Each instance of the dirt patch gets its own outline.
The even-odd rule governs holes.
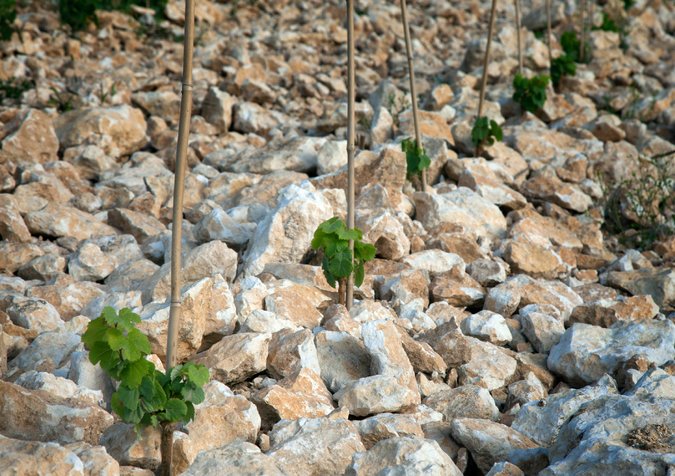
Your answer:
[[[673,426],[658,424],[653,424],[631,431],[627,436],[626,443],[632,447],[643,450],[660,453],[666,453],[675,452],[675,446],[670,442],[673,435]]]

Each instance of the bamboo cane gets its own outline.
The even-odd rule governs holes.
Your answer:
[[[481,81],[481,87],[480,91],[477,118],[482,117],[482,114],[487,83],[488,69],[490,52],[496,12],[497,0],[492,0],[488,29],[488,35],[486,48],[483,65],[483,69]]]
[[[517,39],[518,61],[518,70],[519,74],[523,75],[523,55],[522,44],[521,31],[520,8],[520,0],[514,0],[515,12],[515,18],[517,33]]]
[[[347,217],[347,228],[352,230],[355,226],[354,207],[354,183],[355,179],[354,172],[355,130],[355,68],[354,57],[355,53],[354,24],[354,0],[347,0],[348,49],[348,139],[347,143],[348,161]],[[354,282],[352,273],[347,280],[346,293],[346,306],[349,310],[353,303],[353,292]],[[354,252],[354,242],[351,239],[348,245],[353,258]]]
[[[406,0],[400,0],[402,22],[403,24],[405,42],[407,59],[409,74],[410,90],[413,113],[413,118],[416,146],[418,147],[422,147],[422,140],[419,127],[419,117],[416,92],[414,66],[412,48],[407,11]],[[421,173],[422,191],[427,192],[427,175],[426,170],[422,170]]]
[[[546,0],[546,5],[547,27],[547,43],[548,51],[549,65],[553,64],[552,63],[552,46],[551,41],[552,43],[551,9],[551,0]]]
[[[580,5],[580,12],[581,40],[579,47],[579,61],[582,62],[584,61],[585,53],[586,31],[586,0],[581,0]]]
[[[186,0],[185,9],[184,42],[182,88],[179,127],[176,156],[174,186],[171,247],[171,299],[167,341],[166,366],[167,372],[176,365],[177,359],[176,355],[177,331],[181,315],[181,270],[182,258],[181,254],[183,202],[187,150],[192,106],[192,63],[194,44],[194,0]],[[173,424],[163,425],[162,432],[162,465],[161,474],[165,476],[171,476]]]

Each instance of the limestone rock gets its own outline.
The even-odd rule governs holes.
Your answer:
[[[122,466],[135,466],[155,471],[159,466],[161,461],[160,448],[161,433],[159,429],[150,426],[145,428],[141,431],[141,438],[137,436],[132,425],[120,422],[109,426],[101,436],[100,440],[100,444],[104,446],[109,454],[115,458]]]
[[[226,92],[214,87],[210,87],[202,103],[201,115],[211,124],[217,127],[219,131],[224,132],[229,131],[232,122],[233,107],[237,100],[231,96]]]
[[[317,375],[321,375],[321,370],[316,347],[314,343],[314,337],[311,331],[307,329],[303,329],[295,332],[288,330],[278,331],[273,335],[268,347],[267,366],[268,370],[272,377],[278,379],[286,377],[294,373],[302,368],[307,368],[313,370]]]
[[[31,212],[25,215],[24,219],[31,233],[45,235],[57,238],[62,237],[71,237],[82,240],[95,236],[108,235],[114,235],[118,233],[114,228],[100,221],[92,215],[72,207],[66,206],[59,204],[48,204],[47,206],[37,211]]]
[[[56,161],[59,148],[59,142],[50,117],[42,111],[37,109],[29,109],[28,111],[18,114],[11,123],[6,126],[13,131],[2,140],[2,152],[20,162],[32,162],[43,163]]]
[[[337,392],[346,385],[357,380],[370,376],[370,356],[360,340],[346,332],[328,331],[321,331],[315,335],[315,344],[321,372],[321,376],[328,388],[333,392]]]
[[[3,240],[19,242],[30,242],[31,238],[30,232],[18,210],[18,204],[16,200],[12,195],[6,194],[0,194],[0,236]]]
[[[264,333],[237,333],[223,338],[221,341],[212,346],[209,350],[198,355],[194,362],[207,366],[211,371],[212,377],[226,384],[239,383],[265,370],[268,352],[268,345],[272,334]]]
[[[41,442],[10,438],[0,435],[0,473],[7,474],[44,474],[82,476],[85,474],[83,461],[77,455],[55,442]],[[113,473],[106,473],[112,475]]]
[[[370,449],[380,441],[396,437],[402,437],[407,436],[411,437],[424,438],[424,432],[413,416],[401,414],[382,413],[357,422],[357,424],[361,439],[366,449]]]
[[[217,476],[227,474],[236,474],[242,476],[257,476],[262,474],[272,476],[285,476],[286,473],[282,471],[274,459],[261,452],[260,448],[253,444],[242,441],[236,441],[227,445],[200,453],[190,467],[182,475],[187,476]]]
[[[444,391],[433,394],[424,400],[424,404],[443,414],[445,421],[451,422],[456,418],[475,418],[496,421],[499,419],[499,410],[496,405],[494,400],[487,389],[474,385],[468,384],[450,390],[446,392]]]
[[[471,315],[461,322],[460,327],[464,334],[481,339],[496,345],[502,345],[511,341],[512,336],[504,318],[499,314],[489,311],[480,311],[479,313]]]

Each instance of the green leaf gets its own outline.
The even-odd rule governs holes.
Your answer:
[[[355,242],[354,247],[355,251],[355,255],[360,261],[365,262],[369,261],[375,258],[377,250],[375,246],[369,243],[365,243],[358,241],[360,242]]]
[[[165,421],[174,422],[185,421],[186,417],[188,413],[188,409],[186,403],[179,399],[175,398],[172,398],[167,401],[165,408],[165,411],[163,416]]]
[[[111,396],[111,408],[125,423],[138,424],[144,416],[142,410],[139,405],[129,409],[125,404],[123,399],[118,390]]]
[[[363,283],[365,276],[364,264],[360,263],[355,266],[354,273],[354,284],[357,286],[361,286],[362,282]]]
[[[107,331],[107,340],[112,350],[121,351],[124,359],[132,362],[140,359],[151,352],[151,347],[146,336],[135,328],[130,328],[126,336],[118,329],[112,328]]]
[[[188,377],[188,381],[197,386],[197,387],[201,387],[208,382],[210,377],[208,368],[203,365],[196,364],[189,362],[185,364],[184,369]]]
[[[124,407],[128,409],[135,409],[139,405],[139,401],[140,393],[138,388],[132,388],[125,385],[120,385],[116,393]]]
[[[105,341],[105,334],[108,328],[108,326],[104,318],[99,317],[89,322],[87,329],[82,335],[81,339],[84,344],[86,349],[89,350],[94,346],[96,342]]]
[[[352,270],[352,255],[347,248],[346,250],[338,251],[330,260],[329,265],[329,270],[331,274],[339,279],[347,277],[351,274]]]
[[[155,369],[152,363],[144,359],[139,359],[139,360],[128,362],[120,373],[121,378],[124,383],[131,388],[135,388],[140,386],[145,376],[152,375]]]
[[[334,217],[320,224],[318,229],[324,233],[329,235],[332,234],[337,233],[341,230],[346,229],[345,223],[338,217]]]
[[[330,271],[330,262],[327,256],[324,256],[324,257],[322,261],[322,267],[324,274],[325,277],[328,283],[331,287],[336,288],[336,279]]]
[[[141,397],[142,397],[148,411],[153,412],[162,410],[167,400],[166,394],[162,386],[158,380],[149,376],[145,376],[142,381],[140,388],[139,388]]]
[[[180,394],[183,399],[187,402],[191,402],[195,404],[198,404],[204,401],[205,396],[204,392],[202,388],[191,385],[186,385],[181,389]]]
[[[362,233],[357,229],[353,229],[349,230],[346,229],[338,231],[338,235],[339,239],[348,241],[352,240],[357,241],[355,240],[360,240],[362,236]]]
[[[89,351],[89,359],[94,364],[100,364],[101,368],[109,372],[117,367],[121,362],[117,353],[113,351],[107,343],[103,341],[96,341]]]

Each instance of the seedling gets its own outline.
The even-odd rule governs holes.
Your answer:
[[[97,19],[95,13],[97,9],[106,10],[115,10],[127,13],[131,13],[131,6],[136,5],[154,9],[157,17],[161,18],[169,0],[59,0],[59,13],[62,22],[70,26],[73,32],[85,29],[91,21],[97,25]]]
[[[561,37],[560,43],[565,55],[569,56],[574,62],[581,62],[579,54],[581,50],[581,42],[578,38],[576,32],[570,30],[563,33]],[[588,51],[589,45],[586,43],[584,51]],[[583,57],[586,57],[585,53]]]
[[[11,39],[11,36],[14,30],[13,24],[16,17],[16,0],[0,0],[0,40],[7,41]]]
[[[194,406],[204,400],[203,385],[209,380],[209,373],[206,367],[189,362],[182,365],[176,365],[165,373],[158,371],[152,363],[145,358],[151,353],[151,347],[147,337],[134,326],[140,322],[140,317],[127,308],[121,309],[118,314],[112,307],[105,307],[99,317],[91,321],[81,339],[89,353],[89,359],[94,364],[99,364],[119,385],[111,400],[111,408],[123,421],[134,425],[138,435],[142,427],[164,425],[179,422],[188,422],[194,418]],[[161,458],[166,461],[164,453]]]
[[[10,79],[8,80],[0,80],[0,101],[5,99],[20,100],[23,93],[28,90],[32,89],[35,85],[33,81],[30,80]]]
[[[420,177],[423,171],[429,168],[431,160],[425,151],[423,147],[419,146],[417,142],[409,138],[405,138],[401,143],[402,149],[406,154],[407,170],[407,176],[409,180],[411,180],[416,177]]]
[[[546,88],[550,78],[545,75],[538,75],[529,79],[517,73],[513,81],[514,90],[513,99],[518,102],[523,110],[534,113],[541,109],[544,105],[547,99]]]
[[[345,304],[346,298],[346,288],[349,277],[353,274],[355,286],[360,286],[363,282],[365,276],[364,263],[375,258],[376,249],[372,244],[362,243],[362,232],[357,228],[348,229],[344,221],[338,217],[333,217],[319,225],[314,235],[311,245],[314,250],[323,251],[322,269],[328,283],[338,290],[338,303]],[[350,249],[350,241],[353,241],[353,255]]]
[[[478,156],[481,150],[484,145],[492,145],[496,141],[503,141],[503,131],[497,122],[485,116],[477,118],[471,133],[471,139],[476,149],[476,155]]]
[[[574,76],[576,73],[576,64],[570,55],[566,54],[553,59],[550,70],[552,83],[557,89],[563,76]]]

